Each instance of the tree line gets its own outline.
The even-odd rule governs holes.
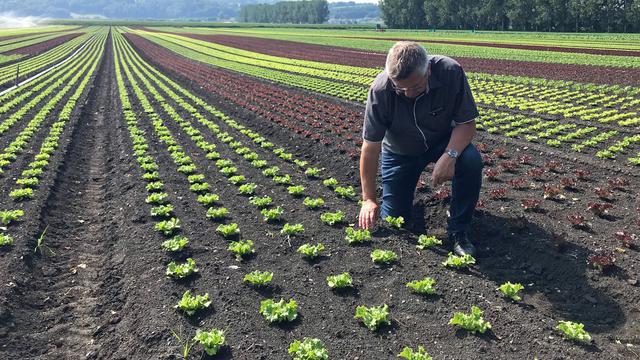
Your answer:
[[[245,22],[268,23],[283,23],[302,24],[306,23],[315,24],[319,24],[327,21],[329,14],[328,2],[325,0],[310,0],[308,1],[285,1],[272,4],[264,4],[246,5],[241,8],[239,17],[241,21]]]
[[[640,32],[640,0],[380,0],[379,5],[382,19],[389,28],[423,29],[430,28],[457,29],[535,31],[580,32]]]

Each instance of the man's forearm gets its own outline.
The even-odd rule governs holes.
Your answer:
[[[376,179],[380,148],[374,145],[372,149],[370,144],[368,149],[367,146],[363,146],[360,161],[360,174],[362,193],[363,200],[376,200]]]
[[[475,121],[471,121],[471,122],[463,124],[457,125],[453,130],[448,144],[446,149],[451,149],[455,150],[460,153],[468,146],[475,135],[476,132]]]

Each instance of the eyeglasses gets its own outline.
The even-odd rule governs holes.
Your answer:
[[[391,86],[394,91],[399,95],[406,94],[407,91],[415,92],[421,92],[426,90],[426,86],[428,82],[427,80],[427,76],[425,76],[424,79],[424,83],[419,84],[412,87],[406,88],[398,88],[392,80],[391,82]]]

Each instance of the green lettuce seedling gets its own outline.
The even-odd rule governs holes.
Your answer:
[[[253,195],[257,187],[258,186],[254,183],[249,183],[241,185],[238,189],[239,193],[245,195]]]
[[[479,332],[482,333],[486,332],[487,329],[491,329],[491,324],[483,319],[483,311],[475,305],[471,307],[471,313],[467,314],[460,312],[456,312],[451,320],[450,318],[449,324],[453,325],[457,325],[464,329],[472,332],[473,333]]]
[[[261,213],[263,216],[263,220],[266,222],[272,222],[280,220],[281,215],[284,213],[284,209],[280,206],[277,206],[279,207],[268,209],[263,209],[262,208]]]
[[[357,230],[352,227],[345,228],[345,239],[349,245],[357,244],[366,242],[371,241],[372,238],[369,230],[365,229],[357,229]]]
[[[339,289],[348,287],[352,287],[352,279],[351,275],[347,272],[341,273],[343,274],[329,276],[326,278],[328,286],[333,289]]]
[[[322,222],[323,222],[331,226],[343,222],[345,216],[343,212],[339,210],[338,211],[333,213],[329,212],[321,214],[320,218]]]
[[[313,199],[309,197],[307,197],[303,200],[303,204],[308,207],[307,208],[311,209],[315,209],[325,204],[325,201],[321,198],[317,198]]]
[[[288,174],[281,176],[274,176],[272,180],[277,184],[282,185],[291,185],[292,183],[291,176]]]
[[[305,169],[305,175],[306,175],[311,178],[317,178],[322,169],[312,167]]]
[[[238,224],[234,223],[229,223],[231,224],[220,224],[216,229],[217,232],[221,234],[226,238],[228,238],[239,234],[240,230]]]
[[[475,264],[475,258],[469,254],[466,254],[462,256],[457,256],[450,252],[447,259],[442,263],[444,266],[456,268],[466,268],[474,264]]]
[[[412,289],[415,293],[422,294],[435,294],[436,290],[432,287],[437,283],[435,279],[428,277],[426,277],[422,280],[411,281],[405,285]]]
[[[292,225],[288,223],[286,223],[281,230],[281,234],[283,234],[289,236],[295,236],[303,232],[305,227],[301,224],[294,224]]]
[[[429,236],[427,235],[423,234],[419,236],[417,248],[421,250],[425,250],[438,245],[442,245],[442,241],[438,239],[434,236]]]
[[[304,194],[305,188],[303,185],[297,185],[295,186],[290,186],[287,188],[290,195],[296,196],[300,196]]]
[[[220,159],[215,162],[216,167],[217,167],[221,169],[227,167],[233,166],[233,161],[228,159]]]
[[[247,282],[254,286],[264,286],[271,282],[271,279],[273,279],[273,273],[268,271],[255,270],[245,275],[242,281]]]
[[[243,279],[244,282],[248,282],[255,286],[264,286],[271,282],[273,276],[273,272],[255,270],[250,273],[246,274]]]
[[[243,240],[239,241],[235,241],[230,243],[227,249],[232,252],[236,255],[236,260],[241,261],[243,257],[248,255],[254,253],[255,249],[254,248],[254,242],[251,240]]]
[[[589,333],[584,330],[584,324],[580,323],[577,323],[569,321],[559,321],[558,326],[557,324],[556,329],[560,330],[566,337],[572,340],[586,343],[591,341],[591,337]]]
[[[12,237],[8,234],[4,234],[0,233],[0,246],[7,246],[12,245],[14,241]]]
[[[190,184],[199,183],[203,182],[205,177],[203,174],[196,174],[192,175],[189,175],[187,179]]]
[[[404,218],[401,216],[396,217],[388,216],[385,219],[386,222],[392,227],[396,229],[401,229],[404,223]]]
[[[314,338],[307,338],[305,337],[302,342],[297,340],[290,344],[288,352],[293,358],[293,360],[325,360],[329,359],[329,355],[327,350],[323,344],[320,339]]]
[[[297,249],[297,252],[301,253],[310,259],[313,259],[320,255],[320,251],[321,253],[325,248],[323,244],[321,243],[315,244],[317,245],[312,245],[308,243],[306,243],[302,245]]]
[[[153,207],[150,212],[151,216],[158,217],[167,217],[171,215],[173,211],[174,210],[173,205],[169,204],[165,205],[161,205]]]
[[[202,195],[197,196],[197,202],[198,202],[206,206],[209,206],[213,204],[218,201],[219,201],[219,196],[216,194],[206,194]]]
[[[257,197],[251,198],[250,202],[251,204],[256,206],[259,208],[265,208],[270,205],[273,201],[271,197],[267,196],[263,196],[265,197]]]
[[[159,205],[164,204],[167,202],[168,194],[164,193],[155,193],[148,195],[145,201],[149,204],[154,204]]]
[[[251,162],[251,165],[258,169],[263,168],[267,165],[267,161],[265,160],[255,160]]]
[[[356,192],[354,188],[352,186],[344,187],[337,186],[334,190],[339,196],[348,199],[352,199],[356,196]]]
[[[298,160],[300,159],[296,159],[292,161],[300,167],[303,168],[308,165],[308,161]]]
[[[142,179],[148,181],[154,181],[159,179],[159,173],[156,171],[152,171],[154,172],[146,172],[142,175]]]
[[[147,182],[146,189],[149,192],[161,191],[164,190],[164,185],[163,183],[159,181],[157,181],[148,183]]]
[[[278,174],[280,169],[279,168],[278,166],[273,166],[263,170],[262,173],[263,175],[268,177],[272,177],[272,178]]]
[[[195,183],[190,186],[190,191],[196,193],[204,193],[208,191],[210,186],[209,185],[207,182],[202,182],[204,183]]]
[[[178,264],[174,261],[170,262],[167,267],[166,275],[178,278],[184,278],[190,275],[199,271],[196,267],[195,261],[191,258],[186,259],[186,263]]]
[[[388,264],[398,259],[398,255],[394,252],[389,250],[375,249],[374,249],[370,255],[373,262],[379,264]]]
[[[17,201],[28,199],[32,199],[34,195],[33,194],[33,189],[29,188],[20,188],[22,189],[17,189],[10,192],[9,195],[11,198]]]
[[[5,226],[20,219],[20,218],[24,216],[24,211],[22,210],[6,210],[4,211],[0,211],[0,223]]]
[[[272,299],[268,299],[261,301],[260,309],[260,313],[264,316],[267,321],[271,322],[294,321],[297,317],[297,304],[295,300],[291,299],[288,303],[283,299],[277,302]]]
[[[224,175],[228,177],[230,177],[238,171],[237,167],[233,166],[229,166],[231,167],[225,167],[219,170]]]
[[[163,249],[167,251],[174,252],[181,250],[188,244],[188,238],[184,236],[180,235],[176,235],[171,239],[164,241],[162,244]]]
[[[323,180],[323,184],[328,187],[331,188],[335,188],[338,184],[338,180],[337,180],[334,178],[330,178]]]
[[[24,187],[28,187],[32,188],[36,187],[39,183],[39,179],[35,177],[27,177],[25,178],[20,178],[16,180],[16,184]]]
[[[206,215],[208,218],[216,220],[224,219],[228,217],[229,213],[228,209],[223,207],[217,208],[212,207],[207,210]]]
[[[203,346],[206,353],[210,356],[216,355],[221,347],[225,345],[225,331],[217,329],[213,329],[209,331],[205,331],[197,330],[194,340],[199,343]]]
[[[368,308],[365,306],[359,306],[356,308],[355,319],[362,319],[363,323],[369,330],[374,331],[384,324],[388,325],[390,324],[390,320],[387,303],[380,306],[373,306]]]
[[[244,183],[246,180],[245,176],[241,175],[237,175],[229,177],[228,181],[233,184],[236,185],[238,185]]]
[[[499,290],[507,297],[513,300],[514,301],[519,301],[523,299],[518,295],[518,292],[524,289],[523,285],[519,283],[514,284],[510,282],[507,282],[503,284],[497,289]]]
[[[205,293],[205,295],[198,295],[192,296],[188,289],[183,295],[181,300],[179,302],[175,307],[185,312],[187,316],[191,316],[195,314],[196,311],[207,308],[209,307],[211,303],[208,293]]]
[[[155,224],[154,229],[161,232],[166,236],[170,236],[173,232],[180,228],[181,223],[179,219],[175,218],[171,218],[171,219],[159,222]]]
[[[186,164],[188,165],[183,165],[179,167],[178,167],[177,171],[187,175],[192,174],[197,170],[196,166],[193,164]]]
[[[427,353],[425,348],[422,346],[418,346],[418,350],[416,351],[408,347],[404,347],[403,350],[398,356],[407,360],[432,360],[432,357]]]

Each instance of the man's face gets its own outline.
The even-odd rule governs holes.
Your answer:
[[[422,93],[426,91],[428,83],[428,77],[429,69],[425,73],[420,70],[416,70],[408,78],[401,80],[392,80],[393,86],[397,94],[404,94],[407,98],[414,99]]]

